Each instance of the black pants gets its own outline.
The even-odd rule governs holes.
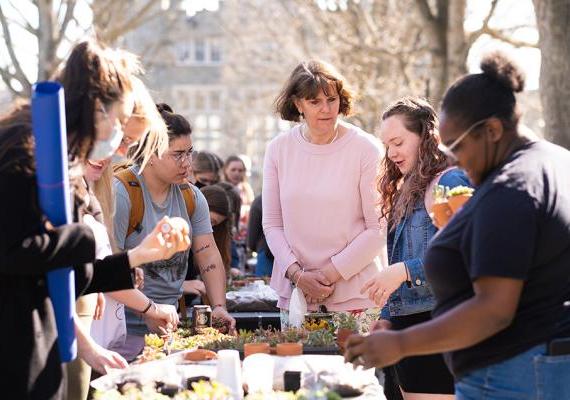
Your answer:
[[[454,379],[447,367],[441,354],[436,354],[432,355],[407,357],[401,360],[392,367],[399,386],[406,392],[411,393],[454,394]],[[394,317],[390,318],[393,330],[400,330],[431,320],[431,312],[425,312],[423,313]]]

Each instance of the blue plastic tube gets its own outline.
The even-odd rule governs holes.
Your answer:
[[[64,92],[62,85],[56,82],[46,81],[34,85],[32,91],[32,120],[35,143],[36,170],[40,208],[54,226],[64,225],[72,222],[69,180]],[[75,299],[74,270],[70,267],[64,266],[47,274],[48,289],[54,310],[58,335],[58,345],[61,362],[68,362],[76,358],[77,348],[73,318]]]

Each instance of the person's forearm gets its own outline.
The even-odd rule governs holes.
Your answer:
[[[132,270],[125,252],[108,256],[101,260],[94,261],[93,275],[92,279],[89,283],[83,294],[87,294],[97,292],[108,292],[120,290],[125,290],[134,288],[134,283],[131,274]]]
[[[195,261],[206,288],[206,292],[212,305],[225,305],[226,303],[225,293],[226,287],[226,276],[224,267],[218,251],[215,247],[208,250],[207,254],[201,254],[195,257]]]
[[[497,304],[493,301],[480,299],[473,297],[447,312],[432,320],[406,329],[399,332],[403,356],[432,354],[453,351],[470,347],[488,338],[509,326],[511,319],[497,313]]]
[[[359,272],[372,262],[374,258],[381,255],[383,244],[381,232],[378,227],[374,227],[365,230],[353,239],[342,251],[331,258],[333,264],[337,270],[345,280],[349,280],[353,276]]]
[[[77,339],[77,348],[79,357],[83,358],[84,355],[87,350],[93,346],[93,340],[90,336],[86,329],[82,324],[75,312],[73,317],[74,321],[75,332]]]
[[[130,308],[135,311],[140,312],[146,308],[148,304],[149,300],[147,296],[138,289],[130,289],[128,290],[124,290],[112,292],[107,293],[108,296]]]

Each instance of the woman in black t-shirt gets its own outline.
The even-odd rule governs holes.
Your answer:
[[[545,141],[533,142],[520,133],[518,122],[520,117],[514,93],[523,90],[524,79],[517,67],[500,53],[487,55],[481,64],[482,73],[464,76],[449,88],[443,99],[440,132],[446,152],[457,160],[477,189],[473,197],[432,241],[424,260],[426,274],[437,300],[432,320],[405,330],[376,332],[366,337],[353,336],[348,340],[346,358],[370,366],[383,367],[408,356],[444,352],[448,366],[456,378],[456,398],[461,399],[543,399],[570,399],[570,355],[563,355],[570,352],[570,307],[565,306],[570,298],[570,185],[564,175],[570,168],[570,152]]]

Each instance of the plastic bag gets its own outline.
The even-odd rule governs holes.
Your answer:
[[[297,328],[301,328],[304,321],[305,315],[307,312],[307,305],[305,297],[301,289],[297,287],[295,287],[292,292],[292,293],[289,305],[289,325]]]

